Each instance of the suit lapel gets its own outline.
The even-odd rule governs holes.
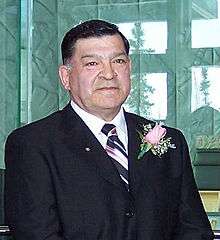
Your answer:
[[[142,176],[140,174],[141,162],[138,161],[138,155],[139,147],[141,142],[139,138],[137,130],[138,128],[137,123],[134,119],[129,116],[129,114],[125,113],[126,120],[127,124],[128,132],[128,146],[129,166],[129,180],[130,192],[132,193],[136,193],[140,185]]]
[[[115,167],[106,152],[102,146],[87,126],[76,113],[75,113],[70,104],[65,107],[63,111],[64,115],[63,122],[62,126],[65,132],[63,141],[66,146],[72,151],[76,151],[80,155],[79,160],[85,160],[90,166],[96,172],[107,181],[111,183],[117,187],[123,189],[121,190],[126,191],[126,188],[119,175]],[[73,146],[73,142],[75,145],[77,142],[77,145]]]

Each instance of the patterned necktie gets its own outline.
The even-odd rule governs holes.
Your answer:
[[[102,129],[101,131],[108,137],[106,147],[105,149],[107,153],[111,158],[118,171],[120,175],[120,176],[125,183],[127,189],[129,189],[128,178],[128,156],[126,152],[126,150],[123,144],[118,137],[116,130],[116,126],[112,124],[105,124]]]

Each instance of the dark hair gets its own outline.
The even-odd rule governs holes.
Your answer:
[[[123,41],[125,48],[127,54],[129,54],[129,43],[125,36],[121,33],[116,25],[102,20],[88,20],[74,27],[66,33],[63,39],[61,46],[63,64],[66,64],[68,60],[72,57],[75,44],[78,39],[83,39],[93,37],[100,37],[108,35],[113,35],[117,34],[120,35]]]

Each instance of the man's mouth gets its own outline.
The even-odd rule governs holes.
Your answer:
[[[98,90],[115,90],[119,88],[116,87],[102,87],[100,88],[96,89]]]

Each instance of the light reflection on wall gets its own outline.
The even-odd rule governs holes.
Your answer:
[[[165,120],[167,116],[167,73],[151,73],[146,75],[147,83],[155,89],[154,93],[149,96],[150,101],[155,104],[151,107],[151,113],[150,117],[155,120]]]
[[[143,40],[144,38],[144,43],[142,49],[140,50],[147,50],[151,49],[152,51],[148,53],[157,54],[161,54],[166,53],[167,47],[167,22],[163,21],[156,21],[154,22],[141,22],[141,26],[144,33]],[[120,23],[122,24],[118,24],[120,30],[130,41],[130,39],[134,39],[134,35],[132,33],[132,29],[134,29],[134,23]],[[131,54],[133,49],[131,45]]]
[[[144,98],[145,97],[149,99],[149,102],[153,103],[153,105],[149,107],[151,109],[147,109],[149,114],[146,116],[145,112],[140,111],[140,115],[141,115],[148,118],[148,119],[157,120],[162,120],[162,121],[166,120],[167,114],[167,73],[147,73],[149,74],[145,74],[144,78],[146,82],[146,84],[154,89],[152,93],[147,92],[143,92],[141,91],[142,96],[140,97]],[[125,102],[124,106],[126,110],[132,112],[136,112],[126,103]],[[145,106],[140,105],[139,108],[142,110]]]
[[[220,73],[220,67],[216,66],[201,66],[199,67],[192,67],[192,83],[191,104],[191,110],[192,112],[203,106],[209,106],[219,111],[220,111],[220,83],[219,79]],[[208,72],[205,74],[203,73]]]
[[[192,48],[199,48],[216,47],[220,47],[220,0],[217,0],[218,7],[218,11],[217,18],[215,19],[208,19],[196,20],[192,20]]]

